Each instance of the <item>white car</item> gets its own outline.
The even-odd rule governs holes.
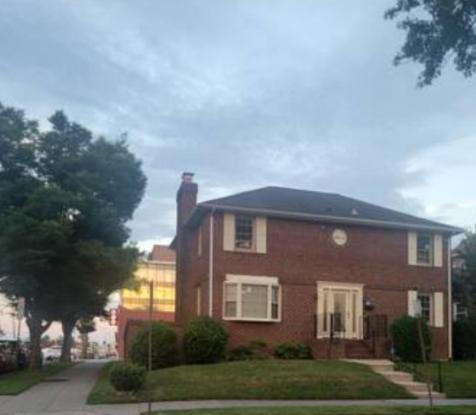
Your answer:
[[[59,346],[53,346],[46,348],[42,349],[42,353],[44,361],[55,361],[60,359],[61,355],[61,347]]]

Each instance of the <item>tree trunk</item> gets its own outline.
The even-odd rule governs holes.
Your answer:
[[[69,319],[65,319],[61,321],[63,334],[63,338],[61,354],[60,361],[67,363],[71,362],[71,356],[72,338],[72,334],[76,322]]]
[[[87,357],[87,353],[89,342],[89,337],[87,332],[85,332],[80,334],[81,340],[81,344],[82,348],[81,355],[82,359],[86,359]]]
[[[30,336],[30,348],[29,365],[30,369],[37,369],[41,368],[42,364],[41,339],[43,332],[42,320],[36,316],[33,315],[31,318],[27,319],[27,324],[29,328]]]

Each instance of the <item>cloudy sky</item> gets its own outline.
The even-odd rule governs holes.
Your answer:
[[[415,88],[419,67],[413,63],[394,68],[391,61],[404,37],[382,14],[396,0],[380,1],[331,0],[293,1],[259,0],[217,1],[1,0],[0,5],[0,99],[5,104],[24,108],[30,116],[44,121],[55,109],[63,109],[71,118],[112,139],[127,131],[132,150],[142,159],[148,179],[147,193],[131,224],[132,238],[146,248],[154,241],[167,242],[174,236],[175,194],[182,170],[195,172],[202,200],[265,185],[279,185],[340,193],[461,226],[476,224],[475,162],[476,146],[476,79],[465,79],[449,67],[433,86],[423,89]]]

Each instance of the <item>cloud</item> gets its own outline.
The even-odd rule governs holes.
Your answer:
[[[463,183],[473,162],[467,158],[459,160],[460,153],[474,154],[476,146],[471,138],[460,141],[457,137],[471,137],[476,127],[473,110],[476,91],[474,79],[466,80],[449,69],[434,86],[422,90],[414,88],[419,68],[413,64],[395,68],[390,63],[402,40],[402,33],[381,16],[394,1],[378,2],[252,1],[161,2],[142,0],[133,4],[127,1],[60,1],[7,0],[0,2],[0,36],[10,41],[0,43],[0,100],[25,108],[33,117],[45,118],[57,108],[63,108],[71,117],[99,133],[114,138],[127,131],[132,150],[143,160],[148,180],[147,193],[132,222],[133,238],[146,248],[154,241],[168,241],[173,237],[175,222],[175,194],[182,170],[195,171],[202,200],[270,184],[337,192],[407,211],[445,219],[456,224],[466,224],[474,214],[466,186],[454,183]],[[453,155],[451,160],[444,157],[449,148]]]

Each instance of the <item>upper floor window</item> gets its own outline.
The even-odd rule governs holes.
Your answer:
[[[254,224],[254,218],[248,215],[235,215],[235,248],[242,249],[246,249],[250,250],[253,248]]]
[[[223,216],[223,249],[226,251],[233,251],[255,253],[267,253],[267,218],[262,216],[256,216],[247,214],[233,213],[225,212]]]
[[[443,267],[443,236],[440,234],[425,232],[408,231],[408,265],[415,265],[426,266]]]
[[[417,233],[417,262],[423,264],[432,264],[433,254],[433,250],[432,235],[425,233]]]

